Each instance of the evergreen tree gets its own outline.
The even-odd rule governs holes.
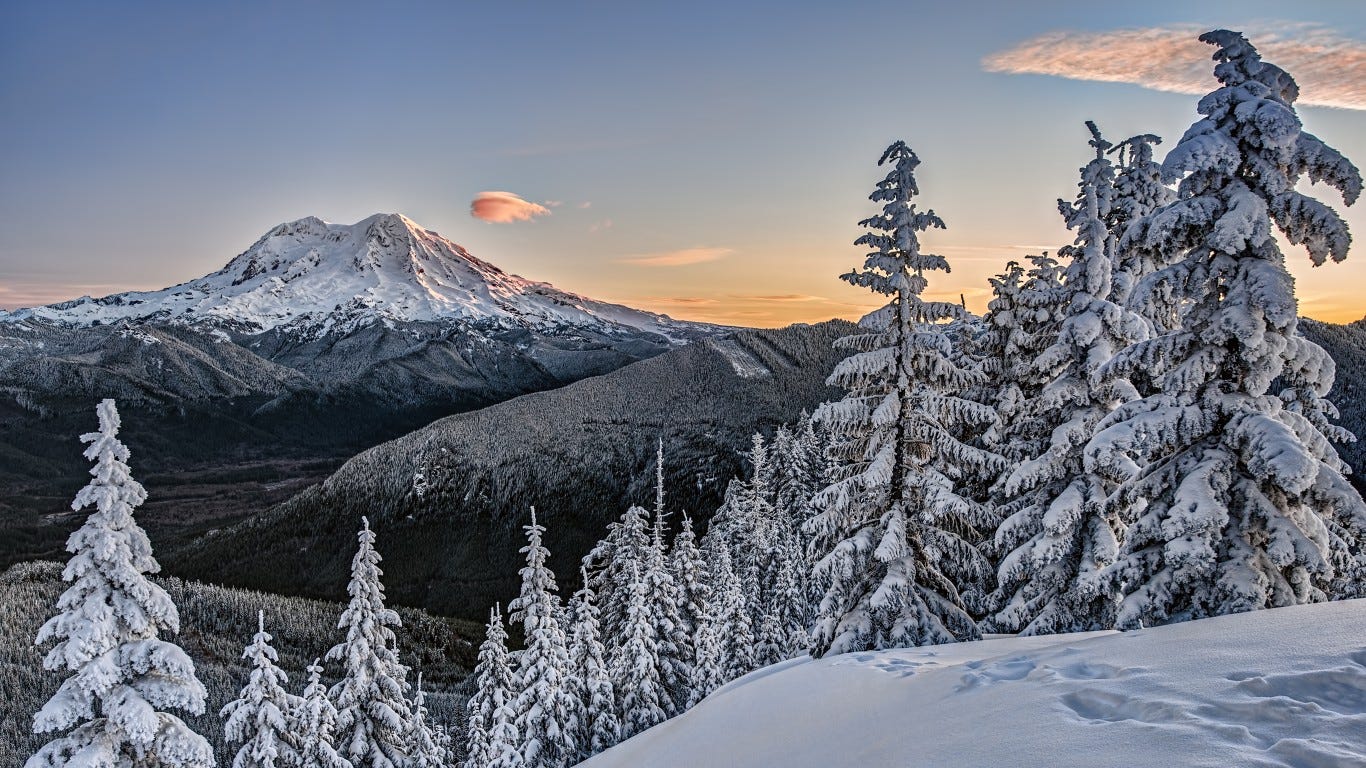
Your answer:
[[[1314,423],[1288,407],[1270,388],[1281,377],[1312,385],[1321,397],[1332,384],[1332,367],[1322,349],[1298,335],[1293,283],[1271,231],[1273,221],[1291,244],[1305,244],[1315,265],[1345,258],[1351,238],[1334,210],[1294,189],[1301,175],[1336,186],[1350,205],[1361,193],[1361,175],[1348,160],[1302,129],[1293,107],[1298,88],[1286,72],[1265,62],[1241,34],[1219,29],[1200,38],[1217,47],[1215,74],[1221,86],[1198,103],[1203,118],[1192,126],[1164,162],[1166,178],[1179,181],[1178,199],[1132,225],[1127,233],[1149,251],[1181,254],[1179,260],[1153,274],[1137,294],[1140,299],[1158,289],[1171,290],[1185,305],[1178,329],[1122,351],[1101,373],[1118,378],[1142,368],[1153,376],[1159,392],[1121,406],[1103,424],[1088,448],[1088,463],[1122,484],[1111,501],[1130,524],[1124,548],[1109,575],[1125,594],[1117,625],[1126,628],[1324,599],[1331,594],[1337,569],[1359,557],[1366,516],[1361,498],[1342,476],[1344,465]]]
[[[330,649],[325,659],[341,661],[344,675],[329,693],[337,708],[338,748],[355,768],[402,768],[406,757],[406,739],[412,714],[407,699],[407,668],[399,662],[393,627],[402,626],[398,614],[385,606],[384,589],[381,582],[380,555],[373,549],[376,538],[366,518],[362,516],[362,529],[358,534],[358,550],[353,559],[348,590],[350,600],[337,625],[347,634],[344,641]]]
[[[726,646],[727,637],[723,626],[716,616],[714,608],[709,601],[701,604],[697,619],[695,638],[696,657],[690,672],[688,697],[684,709],[690,709],[712,692],[726,682],[723,665],[727,661]]]
[[[407,743],[408,749],[408,758],[404,768],[447,768],[451,757],[448,749],[434,727],[428,724],[421,676],[419,672],[413,704]]]
[[[612,676],[619,702],[621,737],[626,739],[665,720],[667,716],[662,704],[668,694],[659,678],[659,665],[654,625],[649,614],[646,580],[636,564],[632,564],[627,589],[626,619],[619,649],[612,660]]]
[[[591,585],[599,600],[602,636],[608,639],[609,663],[617,645],[617,639],[623,637],[626,607],[630,597],[625,585],[629,584],[629,575],[633,569],[638,572],[642,569],[651,540],[645,509],[632,504],[619,520],[610,524],[606,535],[583,560],[592,581]]]
[[[251,665],[250,678],[237,699],[228,703],[219,714],[225,718],[224,733],[228,743],[242,743],[233,760],[232,768],[282,768],[299,765],[301,756],[296,749],[297,739],[291,721],[303,702],[285,691],[286,674],[277,667],[278,655],[270,643],[272,636],[264,630],[264,611],[258,613],[258,631],[241,656]]]
[[[669,564],[671,576],[676,587],[677,613],[682,632],[695,640],[700,621],[711,594],[707,573],[707,564],[698,547],[690,518],[684,514],[679,533],[675,536],[671,550]],[[690,665],[696,657],[695,643],[688,643]]]
[[[81,435],[86,458],[94,462],[91,481],[74,498],[72,510],[95,507],[83,525],[68,538],[66,548],[72,555],[61,577],[72,585],[57,600],[58,613],[42,625],[35,642],[57,641],[42,663],[47,671],[68,670],[71,674],[34,717],[34,733],[72,729],[41,747],[25,764],[26,768],[82,768],[104,766],[123,768],[200,768],[215,765],[208,742],[165,708],[202,714],[206,693],[189,658],[176,644],[158,638],[161,632],[179,633],[178,610],[164,590],[146,577],[161,570],[145,533],[133,518],[133,510],[147,498],[143,487],[130,476],[128,450],[117,437],[121,422],[114,401],[106,398],[97,407],[99,431]]]
[[[1110,300],[1115,262],[1115,241],[1106,222],[1114,199],[1114,169],[1105,155],[1110,146],[1093,123],[1087,121],[1095,156],[1083,169],[1077,202],[1058,201],[1067,226],[1077,232],[1076,243],[1059,252],[1070,260],[1065,279],[1066,313],[1055,342],[1038,357],[1034,368],[1046,383],[1033,403],[1051,438],[1042,451],[1020,463],[1004,482],[1004,492],[1015,499],[1016,509],[997,531],[998,547],[1018,543],[1003,559],[998,569],[998,610],[991,624],[998,631],[1035,635],[1111,628],[1118,595],[1100,573],[1116,559],[1120,524],[1106,503],[1111,487],[1104,478],[1086,469],[1083,451],[1097,424],[1118,404],[1138,396],[1128,380],[1112,377],[1102,382],[1096,376],[1098,368],[1123,349],[1148,337],[1148,326],[1142,318]]]
[[[580,726],[575,716],[577,702],[572,694],[573,682],[567,642],[559,618],[561,612],[554,575],[546,565],[550,553],[541,543],[545,528],[537,524],[534,507],[531,511],[531,525],[525,526],[527,545],[520,550],[526,557],[526,566],[521,569],[522,585],[519,597],[510,605],[512,621],[522,624],[527,647],[518,656],[517,730],[521,738],[523,763],[530,768],[538,766],[557,768],[569,765],[579,751],[574,737]]]
[[[705,540],[707,544],[714,604],[710,609],[714,614],[717,641],[723,645],[724,653],[717,662],[721,683],[740,677],[755,669],[754,650],[754,628],[741,583],[733,568],[729,545],[723,535],[714,536],[710,530]]]
[[[1110,154],[1118,154],[1120,168],[1114,182],[1115,193],[1108,223],[1112,236],[1118,238],[1112,300],[1122,306],[1128,306],[1138,285],[1159,269],[1167,265],[1171,255],[1140,247],[1143,230],[1141,226],[1135,230],[1132,239],[1128,234],[1131,227],[1175,199],[1175,190],[1163,183],[1161,164],[1154,160],[1153,147],[1162,142],[1159,136],[1143,134],[1122,141],[1110,150]],[[1177,309],[1167,294],[1164,301],[1150,295],[1146,304],[1131,307],[1136,310],[1151,310],[1144,314],[1156,333],[1166,332],[1176,326]]]
[[[828,382],[849,391],[843,400],[822,406],[816,417],[831,429],[834,452],[845,462],[835,482],[816,496],[817,515],[810,521],[820,556],[813,573],[824,589],[813,632],[812,653],[817,656],[863,649],[899,647],[977,638],[979,634],[959,591],[965,585],[978,585],[989,576],[989,565],[973,544],[992,517],[991,510],[958,493],[958,483],[971,476],[998,473],[1005,465],[999,456],[964,444],[959,438],[967,426],[989,424],[994,418],[991,407],[956,396],[979,383],[981,373],[960,367],[942,323],[964,315],[959,304],[923,301],[927,270],[949,270],[943,257],[921,253],[917,233],[945,224],[931,211],[917,211],[911,199],[918,191],[913,173],[920,160],[903,142],[893,143],[878,162],[895,165],[870,198],[883,205],[882,213],[860,223],[871,230],[855,242],[872,247],[863,269],[842,276],[846,281],[892,298],[889,304],[865,320],[871,332],[842,338],[838,344],[855,352],[837,365]]]
[[[584,760],[609,748],[621,740],[621,730],[616,711],[616,694],[606,661],[606,652],[599,633],[598,608],[585,569],[583,573],[584,586],[575,596],[576,609],[570,648],[571,659],[579,684],[578,688],[581,701],[579,710],[583,713],[580,730],[576,738],[579,748],[578,760]]]
[[[663,449],[661,440],[657,449],[656,502],[651,538],[645,554],[644,570],[648,609],[653,624],[659,670],[658,676],[667,694],[660,703],[669,718],[676,715],[686,701],[692,639],[684,630],[679,611],[680,593],[669,566],[665,541],[665,520],[663,474]]]
[[[351,768],[351,764],[337,751],[335,739],[337,712],[321,679],[323,669],[320,658],[307,667],[308,682],[295,714],[292,728],[298,737],[298,747],[299,765],[303,768]]]
[[[467,758],[464,764],[465,768],[481,768],[492,765],[509,749],[520,746],[515,727],[516,714],[511,702],[516,698],[517,682],[506,645],[507,635],[500,609],[496,606],[491,611],[484,642],[480,646],[477,664],[472,674],[476,681],[476,688],[467,703]],[[495,724],[502,727],[500,739],[512,739],[496,745],[494,735]],[[504,722],[496,722],[495,715],[500,708],[506,709]]]

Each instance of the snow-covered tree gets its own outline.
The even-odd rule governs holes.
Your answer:
[[[1045,253],[1028,257],[1029,268],[1011,261],[1005,271],[989,280],[993,292],[984,321],[985,330],[978,342],[978,354],[982,359],[983,385],[991,392],[985,400],[994,403],[998,419],[982,434],[982,446],[1014,462],[1036,455],[1048,444],[1049,432],[1036,404],[1045,379],[1035,368],[1035,360],[1056,340],[1066,301],[1062,283],[1063,269],[1055,259]],[[998,506],[1008,501],[999,490],[993,494]]]
[[[570,644],[570,657],[578,683],[578,692],[581,702],[582,721],[576,740],[579,746],[578,760],[584,760],[609,748],[621,740],[621,731],[616,709],[616,694],[606,660],[606,651],[601,639],[596,598],[591,588],[587,572],[584,568],[583,575],[584,586],[575,596],[574,624]]]
[[[666,529],[664,501],[663,444],[661,439],[658,444],[656,463],[656,502],[650,542],[645,554],[644,571],[649,614],[654,625],[656,652],[660,667],[659,678],[667,694],[661,705],[669,717],[675,716],[686,701],[692,639],[684,630],[679,612],[680,594],[669,565],[665,533]]]
[[[1109,153],[1118,155],[1119,168],[1114,181],[1114,196],[1107,223],[1113,236],[1117,238],[1112,301],[1122,306],[1128,306],[1138,285],[1157,270],[1166,266],[1173,255],[1142,247],[1142,227],[1136,229],[1134,239],[1128,236],[1129,228],[1175,199],[1175,191],[1163,182],[1161,164],[1154,159],[1153,147],[1161,143],[1160,137],[1143,133],[1120,142]],[[1178,309],[1169,293],[1164,297],[1149,295],[1145,303],[1131,308],[1143,311],[1155,334],[1165,332],[1175,327]]]
[[[848,272],[842,279],[890,298],[890,303],[864,320],[869,332],[845,337],[837,343],[855,353],[837,365],[828,382],[849,391],[842,401],[824,404],[815,416],[831,430],[833,452],[844,462],[835,482],[815,497],[817,515],[809,522],[820,558],[812,574],[824,590],[812,633],[813,655],[946,642],[980,636],[960,593],[963,585],[977,585],[989,576],[989,565],[973,544],[981,529],[991,522],[990,509],[958,494],[958,483],[973,475],[997,474],[1004,467],[1000,456],[966,445],[958,438],[968,427],[989,424],[994,418],[991,407],[956,395],[978,384],[980,373],[960,366],[942,323],[964,315],[960,304],[922,300],[927,271],[949,270],[944,257],[921,253],[917,233],[945,225],[933,211],[917,211],[911,200],[918,192],[913,172],[920,160],[899,140],[886,150],[878,163],[895,165],[869,198],[883,205],[881,213],[860,223],[871,230],[855,242],[871,248],[862,271]]]
[[[472,673],[477,686],[467,703],[467,758],[464,764],[465,768],[483,768],[493,764],[510,749],[520,758],[520,740],[516,737],[514,700],[517,692],[517,682],[506,644],[508,638],[499,606],[491,609],[484,642],[480,646],[477,665]],[[500,709],[505,710],[504,721],[499,723],[501,736],[495,737],[495,715]]]
[[[399,662],[394,628],[401,625],[398,613],[385,607],[384,589],[381,582],[380,556],[374,548],[376,537],[363,516],[357,552],[353,559],[348,590],[350,601],[340,618],[338,628],[346,631],[346,639],[328,651],[325,659],[341,661],[343,677],[329,692],[337,710],[338,748],[355,768],[402,768],[406,757],[406,739],[412,712],[407,699],[407,668]]]
[[[677,588],[678,615],[682,631],[693,638],[711,594],[707,571],[707,563],[698,547],[691,520],[685,513],[672,545],[669,562],[670,573]],[[695,650],[690,647],[695,658]]]
[[[320,658],[307,667],[308,682],[293,718],[292,729],[298,738],[298,765],[304,768],[352,768],[351,764],[336,749],[336,726],[337,712],[321,679],[323,669]]]
[[[86,458],[94,462],[91,481],[74,498],[72,510],[95,507],[80,529],[69,537],[66,548],[72,555],[61,576],[72,585],[58,598],[58,612],[39,629],[36,643],[57,642],[44,658],[44,669],[72,673],[34,717],[34,733],[72,729],[41,747],[25,764],[26,768],[198,768],[215,765],[209,742],[166,709],[202,714],[206,693],[188,656],[176,644],[160,639],[161,632],[179,633],[178,611],[165,591],[146,577],[161,570],[145,533],[133,518],[133,510],[147,498],[144,490],[130,475],[128,450],[117,437],[121,421],[113,400],[105,399],[97,407],[99,430],[81,436]]]
[[[451,756],[448,749],[434,726],[427,721],[428,715],[425,704],[425,697],[422,687],[422,678],[419,672],[412,708],[412,715],[407,736],[407,761],[404,768],[448,768]]]
[[[599,600],[602,637],[608,638],[609,660],[617,644],[615,639],[622,637],[626,607],[629,600],[629,575],[633,569],[637,572],[643,569],[646,553],[650,545],[650,527],[647,523],[647,512],[639,506],[631,505],[619,520],[609,524],[607,536],[598,543],[583,561],[589,572],[593,589]]]
[[[690,671],[688,698],[683,709],[690,709],[717,688],[725,683],[724,665],[727,660],[727,647],[728,639],[721,624],[717,619],[712,605],[705,603],[701,607],[701,612],[697,615],[694,642],[696,653],[694,663]]]
[[[542,541],[545,528],[537,524],[534,507],[531,511],[531,525],[525,526],[527,545],[520,550],[526,557],[526,565],[521,570],[522,584],[519,597],[510,604],[511,620],[522,624],[527,647],[519,654],[517,676],[516,727],[521,738],[523,763],[530,768],[538,766],[557,768],[571,764],[578,752],[575,736],[581,726],[576,718],[577,701],[573,695],[574,671],[570,662],[567,640],[560,622],[561,609],[554,575],[547,566],[549,554]]]
[[[1274,221],[1288,243],[1306,245],[1314,265],[1345,258],[1350,240],[1346,225],[1332,209],[1295,189],[1301,175],[1336,187],[1349,205],[1361,194],[1362,176],[1346,158],[1303,129],[1293,107],[1299,91],[1288,73],[1265,62],[1241,34],[1220,29],[1200,37],[1217,48],[1215,74],[1221,86],[1198,103],[1201,115],[1163,162],[1167,180],[1180,179],[1177,199],[1131,226],[1127,235],[1148,250],[1181,255],[1141,283],[1134,297],[1140,302],[1157,290],[1170,290],[1186,304],[1177,329],[1122,351],[1102,373],[1120,378],[1137,369],[1149,371],[1159,391],[1120,407],[1103,424],[1088,449],[1088,463],[1122,484],[1111,500],[1130,525],[1120,557],[1109,573],[1125,595],[1118,617],[1119,627],[1133,627],[1324,599],[1332,593],[1336,569],[1359,558],[1366,508],[1343,476],[1346,467],[1313,422],[1291,409],[1271,390],[1277,379],[1311,385],[1320,398],[1331,387],[1333,366],[1322,349],[1297,334],[1297,300],[1271,227]]]
[[[219,714],[224,718],[224,734],[229,743],[241,743],[232,763],[232,768],[283,768],[300,765],[301,756],[297,750],[298,740],[291,721],[303,702],[286,691],[287,675],[277,666],[278,654],[270,644],[272,637],[264,628],[264,610],[258,613],[258,631],[241,656],[251,666],[250,677],[237,699],[228,703]]]
[[[628,582],[623,586],[626,591],[625,621],[618,650],[612,660],[612,677],[619,702],[619,713],[622,739],[626,739],[667,719],[664,703],[669,694],[659,677],[659,665],[654,625],[649,614],[646,580],[636,564],[632,564]]]
[[[713,600],[710,610],[717,630],[715,634],[725,653],[716,662],[722,683],[739,677],[755,669],[754,652],[754,630],[751,616],[740,579],[734,570],[730,547],[725,537],[709,531],[704,540],[707,550]]]
[[[1105,153],[1111,147],[1093,123],[1087,121],[1095,156],[1082,170],[1078,200],[1058,203],[1068,227],[1077,233],[1075,243],[1059,252],[1070,260],[1065,277],[1066,314],[1055,340],[1036,360],[1034,368],[1045,384],[1031,404],[1051,435],[1043,450],[1020,463],[1004,481],[1004,493],[1013,499],[1012,513],[996,531],[996,549],[1008,552],[998,567],[997,611],[990,622],[996,631],[1042,634],[1110,628],[1119,595],[1102,573],[1116,558],[1120,525],[1106,501],[1111,488],[1107,480],[1086,468],[1084,450],[1098,424],[1117,404],[1134,399],[1138,394],[1125,378],[1098,379],[1096,371],[1119,351],[1148,337],[1148,325],[1141,317],[1110,300],[1114,276],[1116,240],[1107,224],[1114,196],[1114,169]]]

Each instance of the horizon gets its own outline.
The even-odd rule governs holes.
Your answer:
[[[77,3],[0,10],[0,107],[11,116],[0,151],[0,307],[9,309],[134,290],[156,290],[215,272],[274,225],[308,216],[348,224],[379,211],[399,212],[510,273],[589,297],[690,320],[756,327],[861,316],[879,304],[837,277],[862,260],[857,222],[876,210],[866,197],[882,174],[875,160],[889,142],[902,138],[922,157],[920,204],[941,213],[949,229],[927,235],[924,249],[947,256],[955,271],[932,281],[927,294],[985,311],[989,277],[1011,260],[1071,243],[1053,202],[1075,194],[1078,168],[1091,156],[1083,120],[1094,119],[1112,142],[1147,131],[1163,136],[1162,156],[1195,119],[1201,71],[1206,92],[1215,88],[1208,48],[1193,39],[1199,28],[1235,28],[1299,80],[1304,127],[1360,164],[1366,161],[1366,9],[1323,1],[1294,9],[1260,2],[1158,3],[1136,10],[1053,2],[1046,13],[999,2],[913,12],[888,3],[864,3],[855,11],[804,4],[785,14],[713,5],[664,10],[607,5],[590,8],[454,9],[420,5],[377,18],[360,5],[196,9],[146,3],[124,10]],[[1314,268],[1301,247],[1284,247],[1304,317],[1347,323],[1366,316],[1366,257],[1358,244],[1343,263]],[[893,41],[906,74],[866,66],[867,28],[881,20],[933,27]],[[1307,183],[1301,186],[1366,233],[1366,211]],[[1155,49],[1163,51],[1161,67],[1132,66]],[[908,91],[906,99],[883,100],[886,89]]]

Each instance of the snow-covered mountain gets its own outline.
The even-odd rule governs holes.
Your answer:
[[[343,226],[308,218],[277,226],[216,273],[161,290],[132,292],[0,314],[0,484],[16,492],[0,503],[0,528],[11,534],[0,542],[0,567],[15,558],[59,554],[67,531],[48,520],[44,499],[87,471],[68,437],[86,430],[89,405],[109,396],[119,401],[142,469],[169,478],[185,471],[192,486],[204,481],[208,470],[266,478],[284,461],[294,475],[299,461],[322,461],[321,467],[441,418],[596,376],[729,331],[586,298],[510,274],[401,216],[388,213]],[[267,482],[255,498],[234,491],[210,517],[258,511],[271,491]],[[195,504],[197,519],[212,511]]]
[[[352,225],[334,224],[312,217],[277,225],[218,272],[157,291],[135,291],[99,298],[86,297],[61,303],[0,314],[0,321],[38,320],[79,327],[120,322],[204,325],[250,334],[285,328],[315,337],[338,332],[345,333],[374,322],[459,322],[483,327],[523,328],[550,333],[570,326],[610,332],[628,330],[655,333],[678,342],[696,334],[697,325],[672,320],[666,316],[593,300],[513,275],[469,254],[463,247],[399,214],[376,214]]]
[[[687,713],[656,726],[583,763],[586,768],[820,766],[1002,766],[1052,768],[1071,766],[1345,767],[1366,765],[1366,599],[1257,611],[1123,633],[1107,632],[1017,637],[790,661],[761,669],[720,688]]]

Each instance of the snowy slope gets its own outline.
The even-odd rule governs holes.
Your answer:
[[[971,643],[793,661],[760,670],[719,690],[690,712],[645,732],[583,764],[593,768],[878,766],[1292,766],[1316,768],[1366,766],[1366,599],[1247,613],[1125,633],[1110,632],[987,640]]]
[[[158,291],[130,292],[97,299],[89,297],[0,315],[0,320],[36,319],[77,326],[126,321],[218,326],[248,334],[286,327],[315,337],[379,321],[461,321],[481,325],[551,331],[561,327],[630,328],[677,338],[689,325],[664,316],[590,299],[515,276],[470,255],[464,248],[398,214],[375,214],[353,225],[330,224],[312,216],[277,226],[218,272]]]

